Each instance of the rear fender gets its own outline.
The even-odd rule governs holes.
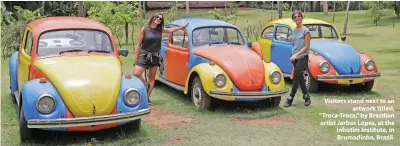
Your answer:
[[[18,51],[17,51],[13,53],[10,58],[9,62],[9,66],[10,72],[9,71],[11,81],[10,82],[11,94],[12,94],[16,91],[18,90],[17,76],[18,66]]]

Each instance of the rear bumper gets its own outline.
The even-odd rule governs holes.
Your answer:
[[[317,74],[316,79],[320,81],[335,80],[349,80],[366,79],[374,79],[379,77],[382,75],[379,73],[376,73],[372,74],[368,74],[352,75],[318,75]]]
[[[217,98],[222,98],[227,97],[237,99],[235,100],[242,99],[256,99],[254,100],[264,99],[268,98],[277,97],[281,96],[289,91],[288,89],[281,89],[283,90],[271,91],[253,92],[230,92],[215,90],[210,91],[210,96]]]
[[[118,122],[127,122],[136,120],[144,117],[150,113],[150,109],[144,109],[137,111],[133,112],[116,114],[111,115],[97,116],[90,117],[70,118],[48,119],[32,119],[27,121],[27,127],[30,128],[62,128],[80,126],[89,126],[102,124],[106,124]]]

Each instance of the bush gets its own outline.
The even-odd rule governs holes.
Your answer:
[[[25,26],[25,25],[31,21],[42,17],[40,14],[40,9],[34,10],[36,11],[32,11],[25,9],[20,8],[22,7],[16,6],[14,7],[15,11],[16,18],[12,17],[13,13],[8,10],[7,11],[2,1],[1,6],[1,11],[2,15],[1,28],[2,33],[1,34],[2,55],[3,59],[5,59],[10,56],[9,55],[15,51],[17,51],[20,45],[21,40]]]

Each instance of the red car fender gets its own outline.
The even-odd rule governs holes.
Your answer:
[[[374,60],[368,55],[362,52],[360,54],[359,52],[361,67],[361,74],[370,74],[377,73],[378,71],[378,69]],[[365,66],[365,61],[368,61],[366,60],[370,60],[374,61],[375,65],[375,69],[371,71],[368,71]],[[375,79],[365,79],[364,82],[366,82],[374,80]]]

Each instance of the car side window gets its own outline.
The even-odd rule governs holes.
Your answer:
[[[181,30],[179,30],[177,31],[172,33],[171,45],[172,43],[173,45],[185,48],[189,47],[188,46],[188,36],[185,31]]]
[[[272,26],[268,26],[270,27],[265,28],[262,33],[262,36],[260,36],[264,39],[268,39],[272,40],[273,36],[273,28],[275,27]]]
[[[31,32],[29,31],[25,32],[28,33],[24,36],[26,36],[24,50],[28,55],[31,55],[33,41],[33,37]]]
[[[276,27],[275,39],[281,41],[288,42],[292,42],[292,33],[290,28],[282,26],[277,26],[279,27]]]

